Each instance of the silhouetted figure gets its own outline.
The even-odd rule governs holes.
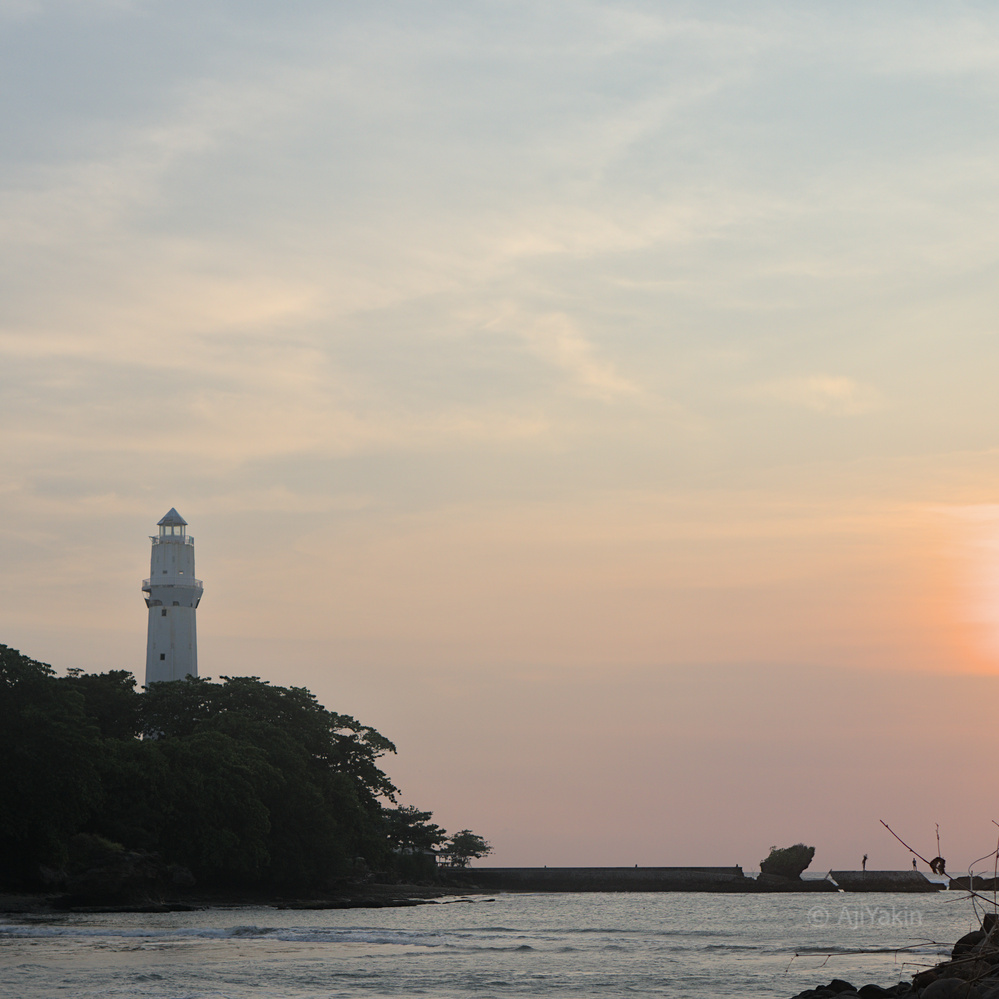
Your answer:
[[[916,858],[912,858],[912,866],[914,870],[917,870],[917,865]]]
[[[864,853],[862,860],[862,869],[865,873],[866,871],[866,864],[868,859],[868,855]]]

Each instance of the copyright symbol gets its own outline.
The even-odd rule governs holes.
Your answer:
[[[816,905],[809,910],[807,918],[811,925],[816,926],[824,926],[828,924],[830,919],[830,915],[828,910],[824,906]]]

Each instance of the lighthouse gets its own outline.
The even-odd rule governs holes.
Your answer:
[[[186,533],[187,522],[172,508],[158,523],[159,534],[150,538],[152,543],[150,577],[141,584],[148,610],[147,650],[145,684],[148,688],[154,682],[176,680],[197,675],[196,609],[203,593],[203,583],[195,577],[194,539]]]

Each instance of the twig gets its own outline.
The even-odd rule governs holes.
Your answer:
[[[883,819],[878,821],[888,830],[890,834],[908,850],[912,854],[921,860],[929,866],[930,862],[900,838]]]

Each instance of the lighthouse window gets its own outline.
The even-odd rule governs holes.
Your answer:
[[[161,661],[165,660],[166,656],[165,653],[161,653],[159,658],[160,658]]]
[[[167,616],[167,612],[166,608],[163,608],[161,612],[161,616]]]
[[[180,606],[180,605],[179,601],[173,601],[173,606]]]

